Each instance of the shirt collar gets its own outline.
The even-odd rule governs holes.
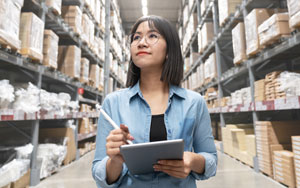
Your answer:
[[[183,99],[186,99],[187,96],[186,91],[185,89],[179,87],[174,85],[170,85],[169,97],[172,98],[174,94],[179,97]],[[142,99],[142,95],[139,84],[139,80],[134,86],[129,89],[130,93],[129,95],[129,99],[130,99],[138,94]]]

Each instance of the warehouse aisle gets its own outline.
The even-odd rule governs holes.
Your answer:
[[[217,176],[205,181],[201,181],[197,182],[197,187],[206,188],[241,188],[239,187],[246,188],[287,188],[274,180],[261,174],[262,173],[257,173],[251,168],[224,154],[218,152],[218,158],[219,156],[218,165]]]
[[[206,181],[201,181],[197,182],[197,187],[214,188],[234,188],[238,187],[249,188],[255,188],[259,187],[270,188],[285,188],[285,187],[271,179],[259,173],[255,173],[254,170],[249,167],[244,165],[232,158],[219,152],[219,160],[217,176]],[[94,181],[91,174],[91,163],[93,159],[94,155],[94,151],[87,154],[78,161],[63,169],[59,172],[43,181],[37,186],[33,188],[81,188],[83,187],[96,188]]]

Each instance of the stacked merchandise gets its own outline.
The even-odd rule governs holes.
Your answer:
[[[278,84],[276,84],[280,87],[276,87],[276,97],[280,98],[283,96],[289,97],[294,96],[300,96],[300,86],[299,88],[300,82],[300,73],[296,73],[292,72],[284,71],[277,77],[277,80]]]
[[[256,121],[255,124],[256,138],[257,148],[257,152],[259,163],[259,170],[267,174],[271,177],[273,177],[273,152],[280,150],[291,150],[291,136],[300,134],[299,121],[286,121],[288,122],[280,121]]]
[[[90,48],[91,46],[91,45],[94,41],[94,24],[87,14],[83,14],[82,17],[82,32],[80,36],[83,42],[87,44]]]
[[[245,27],[243,22],[241,22],[237,24],[235,28],[233,28],[232,33],[232,41],[233,47],[234,59],[233,61],[236,65],[241,63],[247,59],[246,52],[246,44],[245,31]]]
[[[21,9],[23,5],[24,0],[0,0],[0,43],[2,44],[6,44],[11,47],[11,49],[15,50],[19,50],[21,47],[21,42],[19,39],[20,21]]]
[[[219,106],[218,103],[218,99],[217,101],[218,95],[218,90],[216,88],[212,87],[213,88],[208,88],[205,94],[204,98],[206,101],[208,109],[209,108],[214,108]]]
[[[14,91],[14,87],[9,83],[9,80],[0,80],[0,109],[8,109],[12,108],[12,104],[15,99]]]
[[[19,36],[21,41],[22,41],[21,48],[21,54],[26,57],[28,57],[41,63],[42,63],[43,57],[43,48],[44,28],[44,22],[33,13],[27,12],[29,13],[22,13],[21,16],[20,32]]]
[[[81,58],[81,65],[80,78],[80,82],[86,84],[90,83],[89,82],[89,64],[90,66],[89,60],[85,58]]]
[[[251,103],[251,92],[250,87],[245,87],[247,88],[243,88],[239,90],[234,91],[236,92],[231,93],[231,100],[228,102],[227,103],[228,105],[233,106],[243,104],[247,104]]]
[[[80,76],[80,72],[81,66],[80,67],[81,55],[81,49],[74,45],[70,46],[59,46],[58,55],[58,70],[72,78],[79,80]]]
[[[272,15],[273,11],[268,9],[253,9],[244,19],[245,26],[246,32],[246,52],[248,56],[250,56],[254,55],[259,52],[259,51],[261,48],[259,40],[258,29],[259,25],[263,23],[266,20]]]
[[[82,12],[78,6],[63,6],[62,9],[62,16],[64,20],[73,30],[75,34],[80,35],[81,35],[82,31]]]
[[[289,16],[290,17],[289,22],[290,27],[294,29],[300,27],[300,4],[298,0],[287,0],[288,4]]]
[[[294,156],[294,162],[296,178],[297,187],[299,187],[300,185],[300,136],[292,136],[292,145]]]
[[[184,7],[183,16],[183,24],[185,28],[186,28],[184,33],[185,33],[183,40],[183,43],[182,48],[185,50],[188,46],[188,44],[191,39],[193,35],[196,31],[198,23],[197,14],[191,14],[190,17],[188,17],[189,13],[188,6],[186,6]]]
[[[31,144],[26,144],[28,145],[13,148],[1,147],[0,152],[0,183],[0,187],[25,187],[29,186],[30,180],[30,169],[29,169],[31,153],[32,153],[33,147]]]
[[[98,64],[90,64],[89,77],[89,81],[91,86],[95,88],[99,88],[100,71],[100,68]]]
[[[293,152],[292,152],[284,150],[282,151],[274,151],[274,179],[290,187],[295,187],[296,184],[294,166],[294,156]]]
[[[204,78],[205,78],[204,84],[210,83],[214,78],[217,78],[217,73],[216,58],[216,54],[214,53],[212,53],[205,62],[204,69],[205,74]]]
[[[186,57],[184,61],[184,71],[185,73],[189,71],[191,67],[190,57]]]
[[[220,0],[219,2],[218,0],[219,14],[219,22],[220,26],[224,26],[226,22],[229,18],[229,16],[235,12],[236,8],[240,3],[241,5],[242,0]]]
[[[198,78],[197,77],[198,83],[198,87],[199,87],[203,86],[205,78],[204,80],[204,63],[202,63],[198,66],[196,74]]]
[[[288,20],[289,22],[289,17],[288,13],[279,13],[272,15],[270,18],[265,21],[258,27],[259,41],[261,46],[267,46],[273,43],[277,40],[283,37],[287,37],[291,35],[290,34],[291,30],[290,31]]]
[[[43,65],[50,67],[54,69],[57,69],[57,63],[58,51],[58,47],[59,37],[51,30],[46,30],[44,31],[43,54]]]
[[[276,88],[279,86],[276,78],[277,78],[280,73],[279,71],[274,71],[276,72],[272,72],[266,75],[265,80],[265,94],[266,100],[275,100],[277,98],[281,97],[285,97],[284,94],[285,93],[278,93],[277,95]]]
[[[201,3],[201,16],[204,16],[204,14],[209,4],[209,0],[202,0]]]
[[[220,107],[225,107],[230,105],[231,103],[231,98],[232,97],[229,96],[221,98],[220,105]]]
[[[204,51],[208,46],[213,39],[214,35],[214,31],[213,22],[205,22],[202,27],[199,33],[201,33],[201,38],[200,36],[198,40],[199,52],[201,53],[205,52]]]
[[[93,123],[92,119],[86,118],[82,118],[81,120],[80,118],[79,124],[79,128],[78,130],[80,134],[87,134],[95,131],[97,125]],[[80,111],[81,112],[95,112],[95,109],[91,109],[93,108],[89,105],[85,104],[81,104]]]
[[[80,156],[82,156],[88,152],[95,149],[96,147],[96,143],[92,142],[83,142],[85,143],[80,143],[78,144]]]
[[[265,99],[265,79],[260,79],[262,80],[259,80],[254,83],[255,87],[255,101],[264,101]]]
[[[53,13],[57,15],[61,15],[61,12],[62,0],[46,0],[45,3],[47,7],[51,9]]]

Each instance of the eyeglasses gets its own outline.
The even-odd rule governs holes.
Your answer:
[[[147,33],[144,37],[145,37],[145,42],[150,45],[153,45],[157,43],[161,36],[158,32],[151,32]],[[137,46],[139,44],[143,37],[140,33],[136,33],[132,34],[130,38],[131,41],[130,45],[135,46]]]

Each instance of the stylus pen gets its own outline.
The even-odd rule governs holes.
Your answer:
[[[108,122],[112,125],[114,129],[119,129],[119,128],[115,122],[111,119],[105,111],[101,108],[100,111]],[[133,144],[132,141],[128,140],[127,141],[128,144]]]

